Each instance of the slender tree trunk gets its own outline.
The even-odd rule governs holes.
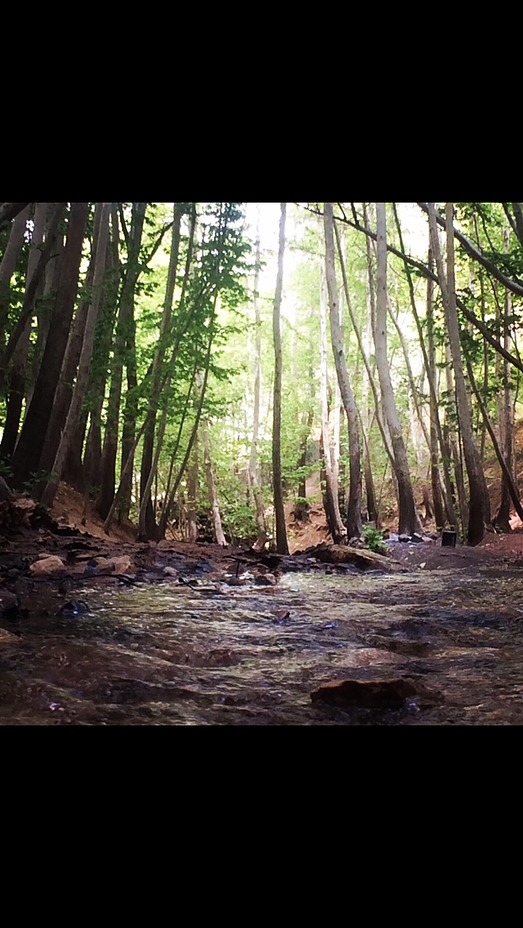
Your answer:
[[[52,214],[44,247],[41,252],[33,274],[27,286],[24,302],[22,309],[5,347],[0,356],[0,391],[3,391],[6,372],[8,366],[27,325],[34,311],[34,301],[48,264],[51,259],[59,224],[65,210],[65,204],[56,204]],[[62,262],[60,270],[64,267]]]
[[[113,353],[113,360],[107,409],[99,493],[96,503],[96,509],[101,516],[106,519],[111,508],[115,493],[117,445],[123,374],[123,369],[130,330],[134,324],[134,309],[135,289],[141,270],[139,260],[147,203],[133,203],[127,271],[121,294]]]
[[[151,385],[142,453],[140,488],[140,510],[144,509],[144,515],[140,517],[140,535],[155,540],[157,533],[157,526],[150,495],[151,482],[150,478],[152,466],[157,413],[160,400],[159,386],[162,368],[167,348],[167,340],[171,327],[173,300],[178,266],[180,235],[180,227],[183,210],[182,204],[175,203],[174,208],[174,219],[168,272],[161,324],[158,343],[154,356],[151,381]],[[144,489],[149,482],[149,490]]]
[[[74,390],[74,383],[81,354],[89,308],[92,301],[91,290],[93,284],[102,205],[98,202],[95,207],[93,243],[90,261],[85,280],[84,293],[77,310],[71,327],[52,410],[40,460],[40,469],[47,472],[51,472],[66,420]]]
[[[57,226],[54,236],[49,257],[42,274],[42,279],[38,287],[34,310],[34,314],[36,318],[36,339],[33,346],[29,377],[25,387],[26,410],[30,405],[41,368],[41,364],[59,286],[65,245],[65,233],[63,217],[66,204],[61,204],[56,212],[51,204],[50,217],[47,221],[45,252],[51,233],[51,226],[57,221]],[[29,338],[31,334],[24,331],[24,336]],[[37,274],[41,270],[38,264]]]
[[[285,518],[282,481],[281,446],[282,387],[282,348],[280,322],[280,315],[283,279],[283,268],[285,241],[286,203],[281,203],[281,209],[279,231],[279,244],[277,276],[273,312],[273,337],[275,360],[273,413],[273,442],[272,455],[273,477],[273,488],[276,528],[276,548],[278,553],[285,555],[289,554]]]
[[[477,545],[484,536],[486,524],[490,524],[490,508],[486,483],[473,433],[468,394],[463,369],[455,290],[454,249],[453,204],[448,202],[446,210],[447,238],[447,275],[445,276],[438,237],[434,204],[429,204],[429,220],[432,238],[432,246],[435,256],[444,299],[446,320],[455,381],[458,412],[466,467],[469,480],[469,512],[467,534],[467,540],[470,545]]]
[[[11,282],[23,245],[27,224],[31,211],[31,204],[28,205],[18,214],[11,227],[9,239],[0,264],[0,344],[3,350],[5,344],[5,331],[8,318],[11,298]]]
[[[44,443],[58,383],[72,319],[79,281],[79,274],[83,243],[89,211],[89,203],[72,203],[58,291],[40,371],[35,389],[12,460],[17,484],[21,485],[39,470],[41,453]]]
[[[393,453],[380,410],[380,400],[370,364],[362,337],[352,306],[340,239],[338,233],[336,223],[334,223],[334,231],[336,236],[338,252],[347,307],[367,374],[368,383],[372,390],[375,408],[376,418],[385,450],[392,466],[394,465]],[[368,267],[368,293],[372,317],[370,321],[370,330],[375,331],[372,323],[375,313],[374,307],[375,301],[372,273],[372,268]]]
[[[505,359],[503,365],[503,391],[500,404],[500,436],[503,449],[503,456],[507,469],[502,468],[501,498],[498,510],[493,520],[493,524],[501,531],[507,533],[511,532],[510,518],[511,502],[513,503],[519,516],[523,520],[517,485],[514,475],[514,402],[510,382],[510,373],[508,363]],[[508,350],[509,344],[509,318],[512,313],[512,297],[509,291],[505,291],[505,298],[503,328],[504,345]]]
[[[213,527],[215,539],[217,544],[224,547],[228,545],[223,530],[213,465],[211,456],[210,443],[208,428],[208,424],[205,420],[202,424],[202,439],[204,455],[204,462],[206,474],[206,479],[210,502]]]
[[[437,530],[441,531],[445,523],[445,515],[440,483],[440,477],[438,447],[438,429],[437,425],[439,418],[436,397],[436,367],[433,325],[434,291],[434,282],[429,278],[427,282],[426,313],[428,336],[427,363],[427,378],[432,388],[430,392],[430,469],[432,496],[436,526]],[[448,513],[451,524],[456,524],[456,514],[452,511]],[[432,268],[432,252],[429,248],[428,263]],[[447,492],[450,502],[452,498],[450,483],[450,478]]]
[[[24,209],[31,204],[25,203],[19,203],[10,202],[0,204],[0,228],[5,225],[13,219],[15,219]]]
[[[339,318],[339,301],[335,265],[333,203],[325,203],[324,214],[326,275],[329,298],[331,340],[339,388],[347,419],[349,443],[349,467],[350,475],[347,520],[348,539],[361,536],[362,531],[361,510],[362,481],[361,466],[361,450],[357,406],[348,373],[344,344],[344,337]]]
[[[102,297],[103,280],[106,266],[106,254],[109,232],[110,203],[103,203],[100,212],[100,225],[95,258],[92,299],[87,316],[75,387],[61,438],[52,469],[53,473],[46,485],[41,500],[43,506],[52,506],[78,420],[88,381],[98,315]]]
[[[327,312],[324,275],[322,272],[320,283],[320,369],[322,416],[322,441],[325,481],[324,506],[331,535],[335,544],[347,544],[347,530],[343,522],[339,507],[339,498],[338,483],[334,481],[332,463],[329,428],[328,363]]]
[[[199,447],[197,435],[195,435],[194,441],[192,447],[189,466],[187,474],[187,541],[190,543],[196,543],[198,536],[197,513],[197,505],[199,481]]]
[[[377,294],[375,340],[376,361],[379,375],[384,413],[389,428],[394,456],[396,478],[398,483],[399,507],[399,533],[410,534],[423,531],[416,508],[410,476],[407,454],[402,434],[400,422],[396,406],[387,355],[387,261],[386,212],[384,203],[377,203]]]
[[[261,487],[258,458],[261,383],[262,369],[261,336],[261,316],[258,297],[260,260],[260,249],[259,226],[257,232],[255,251],[255,270],[253,294],[253,302],[255,333],[255,343],[254,348],[255,358],[252,439],[248,468],[249,478],[252,489],[256,511],[256,520],[258,531],[257,545],[263,547],[267,537],[267,528],[265,516],[265,509]]]
[[[0,457],[6,459],[12,456],[17,440],[22,410],[23,401],[27,383],[27,375],[26,371],[31,327],[27,324],[14,351],[8,373],[8,394],[6,406],[6,418],[0,448]],[[44,203],[38,203],[35,207],[33,231],[27,266],[26,287],[26,295],[30,286],[40,258],[40,247],[44,237],[46,215],[50,204]],[[26,219],[24,210],[17,218],[15,224],[21,219],[25,231]]]

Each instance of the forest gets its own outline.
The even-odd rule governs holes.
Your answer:
[[[289,554],[288,526],[306,523],[319,508],[332,542],[344,545],[391,530],[409,537],[426,529],[454,529],[462,543],[477,545],[488,531],[510,533],[514,516],[522,518],[515,442],[522,362],[519,347],[523,285],[523,208],[521,203],[4,203],[0,205],[0,461],[3,495],[24,494],[50,509],[61,483],[76,490],[109,532],[113,526],[129,526],[139,540],[208,540],[223,546],[243,542]]]
[[[520,498],[523,271],[523,203],[477,202],[8,202],[0,204],[0,725],[520,725],[523,718],[523,506]]]

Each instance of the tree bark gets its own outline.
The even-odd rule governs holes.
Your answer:
[[[259,470],[258,453],[260,408],[262,367],[261,338],[261,317],[258,297],[260,261],[260,239],[258,226],[256,235],[255,256],[255,270],[253,292],[253,302],[255,333],[255,343],[254,348],[255,360],[252,437],[248,468],[250,484],[252,488],[256,511],[256,520],[258,531],[257,546],[263,546],[267,537],[267,527],[265,517],[265,508],[263,500]]]
[[[453,203],[448,203],[446,208],[447,244],[447,276],[444,270],[436,223],[436,213],[433,204],[428,204],[432,244],[443,294],[446,321],[456,388],[456,397],[465,461],[469,482],[469,508],[467,534],[467,540],[470,545],[477,545],[484,538],[486,524],[490,524],[490,511],[487,486],[473,435],[472,424],[468,394],[464,375],[455,292],[454,248]]]
[[[52,474],[46,485],[41,498],[42,505],[48,507],[52,506],[61,477],[80,413],[88,381],[98,315],[102,297],[103,282],[106,266],[106,254],[109,232],[110,203],[102,203],[100,213],[100,224],[95,259],[92,300],[88,311],[75,386],[65,424],[52,469]]]
[[[57,295],[38,379],[12,460],[16,482],[18,486],[29,480],[39,469],[41,453],[44,443],[68,338],[78,288],[79,274],[83,243],[89,211],[89,203],[72,203]],[[31,284],[38,275],[36,270]],[[40,260],[44,258],[45,248]]]
[[[107,409],[99,493],[96,503],[96,509],[102,518],[106,519],[111,508],[115,493],[117,445],[123,374],[129,332],[134,323],[134,304],[136,284],[141,272],[139,260],[147,203],[133,203],[130,238],[126,274],[121,293],[113,352],[113,357]]]
[[[169,264],[160,333],[153,361],[150,393],[146,417],[146,425],[142,453],[140,484],[140,535],[155,540],[157,532],[157,526],[150,495],[152,480],[148,480],[152,469],[157,412],[160,401],[160,382],[161,372],[167,348],[167,341],[171,327],[173,301],[178,265],[180,238],[180,227],[183,210],[182,204],[174,203],[174,219]]]
[[[285,242],[286,203],[281,203],[279,234],[278,266],[273,311],[273,339],[275,359],[273,414],[273,445],[272,449],[273,487],[276,529],[276,549],[279,554],[289,555],[285,518],[282,481],[281,443],[282,391],[282,348],[280,318],[281,303],[283,280],[283,269]]]
[[[24,242],[24,238],[30,213],[30,203],[19,213],[12,225],[8,241],[0,265],[0,344],[3,350],[5,342],[5,331],[9,313],[11,293],[11,282]]]
[[[400,420],[397,411],[387,355],[387,261],[386,212],[384,203],[376,203],[377,219],[377,287],[375,341],[376,360],[381,389],[384,414],[389,427],[394,458],[394,468],[398,485],[399,505],[399,534],[410,534],[423,531],[416,508],[410,475],[406,449],[402,434]]]
[[[347,516],[348,539],[361,536],[362,531],[361,510],[362,483],[361,462],[361,448],[358,419],[358,411],[348,372],[344,346],[344,336],[339,320],[339,301],[335,265],[333,203],[325,203],[324,221],[326,250],[325,254],[326,278],[329,297],[331,342],[340,392],[347,418],[349,445],[349,494]]]
[[[27,203],[2,203],[0,207],[0,228],[12,220],[17,218],[20,213],[31,204]]]
[[[14,451],[18,435],[24,395],[27,385],[27,364],[31,327],[27,324],[17,344],[13,354],[8,372],[8,393],[6,405],[6,415],[4,429],[0,446],[0,457],[6,459],[11,457]],[[40,247],[44,237],[46,218],[50,204],[44,203],[38,203],[35,207],[33,232],[27,265],[26,286],[26,295],[30,286],[40,258]],[[27,219],[23,210],[15,222],[22,216],[24,231]],[[33,299],[36,300],[36,292]]]
[[[212,460],[211,456],[210,443],[208,428],[208,424],[205,420],[202,424],[202,439],[204,455],[204,463],[206,474],[206,479],[210,502],[213,527],[215,540],[218,545],[224,547],[228,544],[223,531],[220,509]]]
[[[331,535],[335,544],[347,544],[347,530],[343,522],[339,507],[339,495],[338,482],[334,480],[330,442],[329,423],[328,374],[327,310],[325,292],[325,281],[324,274],[320,274],[320,381],[322,416],[322,441],[325,481],[324,506]]]

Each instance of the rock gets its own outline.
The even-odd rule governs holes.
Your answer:
[[[418,691],[412,683],[402,678],[378,681],[365,681],[349,680],[337,681],[327,684],[312,692],[311,701],[322,701],[327,703],[344,707],[351,706],[366,708],[401,708],[407,699],[414,697]]]
[[[75,615],[84,614],[89,612],[89,606],[85,601],[81,600],[73,600],[65,603],[60,609],[60,613],[64,614]]]
[[[414,543],[421,543],[423,540],[423,536],[419,533],[416,532],[412,534],[410,541]]]
[[[49,556],[43,555],[36,561],[30,565],[30,572],[35,576],[44,576],[65,571],[65,564],[63,560],[56,556]]]
[[[167,566],[163,568],[163,574],[170,577],[177,578],[178,576],[178,571],[171,567]]]
[[[412,537],[407,534],[403,533],[399,534],[398,538],[399,542],[406,543],[410,542]]]
[[[132,564],[130,557],[126,555],[124,556],[107,558],[103,557],[97,557],[87,566],[95,567],[98,572],[104,574],[124,574],[131,568]]]
[[[19,608],[20,604],[20,600],[17,594],[11,592],[3,589],[0,593],[0,614],[3,615]]]
[[[265,574],[260,574],[254,578],[254,583],[257,585],[275,585],[277,582],[277,580],[273,573],[267,573]]]
[[[12,633],[0,627],[0,646],[4,645],[8,645],[20,642],[20,636],[14,633]]]
[[[123,555],[125,556],[114,557],[110,559],[112,563],[116,574],[126,574],[133,567],[131,559],[128,555]]]

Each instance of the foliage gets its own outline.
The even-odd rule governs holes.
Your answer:
[[[384,532],[371,525],[365,525],[363,529],[363,539],[366,547],[372,552],[384,555],[388,553],[388,549],[384,543]]]

